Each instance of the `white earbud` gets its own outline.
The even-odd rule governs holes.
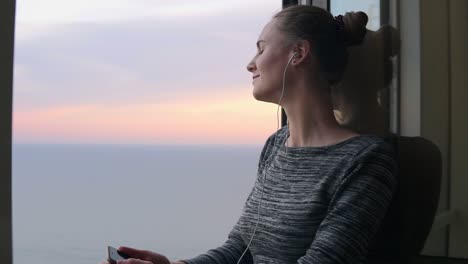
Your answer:
[[[291,60],[296,54],[297,56],[297,51],[295,51],[289,60]]]

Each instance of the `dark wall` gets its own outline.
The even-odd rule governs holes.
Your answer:
[[[1,263],[12,264],[12,219],[11,214],[12,210],[11,195],[11,152],[12,118],[12,90],[13,68],[14,29],[15,5],[15,0],[2,0],[0,3],[0,257]]]

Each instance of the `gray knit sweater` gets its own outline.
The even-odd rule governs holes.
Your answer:
[[[390,146],[378,137],[370,135],[362,135],[325,147],[285,147],[284,144],[289,132],[286,126],[268,138],[260,157],[257,180],[244,206],[242,214],[223,245],[197,257],[183,261],[189,264],[236,264],[249,242],[257,220],[257,212],[263,187],[263,196],[260,212],[260,219],[255,236],[247,252],[240,263],[298,263],[303,264],[364,263],[370,245],[388,208],[396,188],[396,167],[394,154]]]

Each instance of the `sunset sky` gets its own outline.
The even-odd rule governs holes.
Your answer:
[[[281,0],[204,1],[168,0],[71,0],[67,1],[51,0],[18,0],[17,5],[14,86],[14,142],[53,143],[179,144],[250,144],[261,145],[276,129],[276,105],[256,101],[252,96],[251,74],[246,71],[246,65],[256,51],[255,43],[262,28],[281,7]],[[374,8],[370,4],[378,0],[359,1],[360,6],[343,4],[358,1],[337,1],[334,8],[339,14],[347,10],[361,10],[372,13]]]

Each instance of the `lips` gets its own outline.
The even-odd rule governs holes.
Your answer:
[[[256,75],[252,77],[254,78],[252,79],[255,79],[260,76],[258,75]]]

